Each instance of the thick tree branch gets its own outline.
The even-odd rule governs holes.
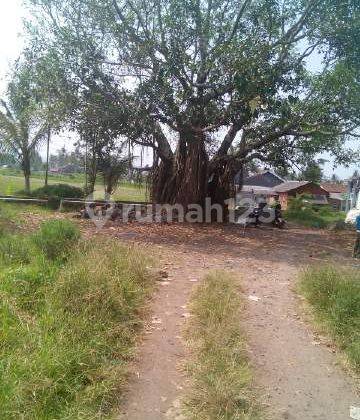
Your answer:
[[[159,124],[155,123],[154,130],[154,138],[156,141],[158,145],[158,151],[159,155],[162,160],[171,160],[173,157],[173,153],[171,149],[170,145]]]
[[[237,123],[233,123],[225,136],[221,145],[220,146],[216,155],[220,157],[228,153],[229,150],[237,134],[241,128],[241,124],[242,123],[238,122]]]

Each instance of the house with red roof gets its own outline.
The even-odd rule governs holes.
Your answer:
[[[324,189],[329,193],[329,204],[336,210],[342,211],[346,211],[348,199],[349,199],[348,186],[343,183],[337,183],[325,182],[320,185]]]

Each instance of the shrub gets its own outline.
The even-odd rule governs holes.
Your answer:
[[[289,206],[284,216],[289,220],[307,227],[324,229],[339,221],[344,221],[345,217],[345,213],[334,211],[330,206],[323,206],[313,205],[307,200],[312,198],[305,195],[290,199]]]
[[[50,220],[42,223],[38,232],[33,235],[33,240],[36,245],[45,255],[49,260],[65,260],[68,256],[73,246],[78,240],[80,236],[78,228],[72,223],[66,220]]]
[[[84,191],[80,188],[67,184],[54,184],[45,186],[32,191],[31,196],[39,198],[57,197],[64,198],[82,198],[84,195]]]
[[[58,210],[60,206],[61,202],[61,198],[57,196],[49,196],[48,198],[48,202],[47,204],[48,208],[52,209],[53,210]]]
[[[300,280],[300,290],[312,306],[317,317],[320,322],[325,325],[334,339],[346,353],[350,361],[357,371],[360,372],[360,272],[350,269],[344,269],[333,266],[323,266],[325,267],[310,268],[306,269],[301,275]]]

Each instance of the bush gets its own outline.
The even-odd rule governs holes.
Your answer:
[[[286,211],[285,216],[287,219],[295,222],[307,227],[318,228],[322,229],[327,227],[327,222],[323,218],[310,208],[305,207],[304,209],[293,211],[295,210],[290,209]]]
[[[294,198],[289,201],[289,206],[284,216],[289,220],[307,227],[324,229],[339,221],[344,221],[345,217],[345,213],[334,211],[330,206],[323,206],[313,205],[306,199],[312,199],[304,195]]]
[[[80,188],[67,184],[54,184],[45,186],[32,191],[31,196],[38,198],[58,197],[63,198],[82,198],[84,195],[84,191]]]
[[[47,207],[52,210],[58,210],[60,206],[61,202],[61,198],[57,196],[49,196],[48,199]]]
[[[346,353],[351,363],[359,373],[360,371],[360,272],[350,269],[343,269],[332,266],[324,266],[326,267],[308,268],[302,273],[300,281],[300,290],[312,306],[319,321],[326,326],[333,338]]]
[[[80,234],[78,229],[72,222],[65,220],[50,220],[42,223],[38,232],[33,235],[33,240],[36,245],[45,255],[49,260],[66,260],[74,244],[79,240]]]

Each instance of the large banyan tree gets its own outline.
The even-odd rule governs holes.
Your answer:
[[[31,31],[33,41],[40,51],[55,47],[58,55],[70,77],[77,81],[77,88],[85,91],[89,80],[99,88],[103,79],[112,80],[111,95],[104,89],[103,96],[118,106],[119,114],[117,119],[123,133],[135,143],[153,148],[155,152],[152,191],[154,201],[187,205],[191,203],[203,204],[205,197],[211,197],[214,202],[221,203],[230,196],[234,174],[253,159],[284,164],[327,151],[332,152],[340,163],[353,159],[353,151],[343,149],[347,139],[358,137],[360,91],[359,87],[360,3],[356,0],[256,0],[29,0],[39,23]]]

